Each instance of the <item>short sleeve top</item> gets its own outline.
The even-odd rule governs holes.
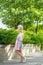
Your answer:
[[[23,33],[19,33],[21,34],[18,34],[16,41],[18,41],[22,42],[23,38],[24,38],[24,34]]]

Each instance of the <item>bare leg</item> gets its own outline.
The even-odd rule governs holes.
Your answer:
[[[21,48],[19,51],[22,55],[23,56]],[[22,56],[21,58],[21,61],[20,62],[24,61],[23,60]]]
[[[21,61],[19,62],[26,62],[26,58],[24,57],[23,59],[21,56]],[[23,57],[22,49],[19,50],[19,51],[22,55]]]
[[[24,59],[25,59],[22,54],[21,50],[16,50],[16,52],[19,56],[20,54],[21,60]]]

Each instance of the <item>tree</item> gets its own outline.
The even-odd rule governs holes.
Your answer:
[[[30,27],[34,24],[34,21],[39,21],[39,23],[42,19],[43,13],[43,0],[5,0],[7,1],[3,0],[4,1],[0,0],[0,16],[3,20],[3,23],[7,23],[6,24],[12,27],[15,27],[16,28],[18,24],[22,24],[24,27],[24,29],[26,29]]]

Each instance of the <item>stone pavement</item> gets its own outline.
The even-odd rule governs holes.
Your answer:
[[[42,55],[34,57],[27,57],[27,59],[25,63],[20,63],[19,60],[14,60],[10,61],[0,62],[0,65],[43,65],[43,53]]]

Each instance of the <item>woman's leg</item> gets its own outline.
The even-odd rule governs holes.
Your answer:
[[[22,49],[19,50],[19,51],[22,55],[23,57],[22,50]],[[21,61],[20,62],[24,61],[23,60],[22,56],[21,58]]]
[[[20,50],[16,50],[16,52],[19,56],[20,54],[21,59],[25,59],[23,56],[22,51]]]
[[[19,62],[26,62],[26,58],[24,57],[23,59],[21,56],[21,61]],[[22,55],[23,57],[22,49],[19,50],[19,51]]]

